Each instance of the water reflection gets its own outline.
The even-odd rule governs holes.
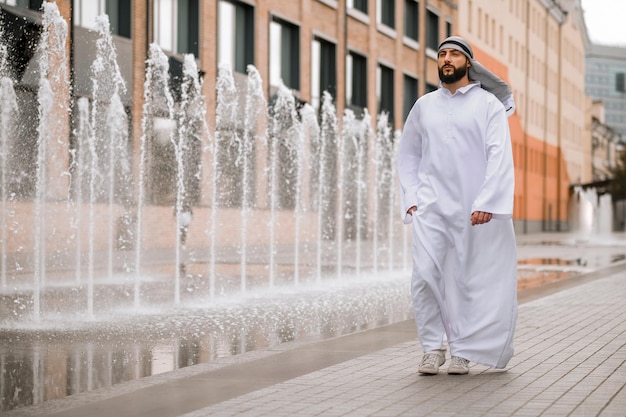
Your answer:
[[[20,328],[0,329],[2,336],[0,343],[0,410],[4,411],[115,385],[124,382],[162,373],[213,360],[291,341],[334,337],[407,319],[411,316],[408,283],[405,276],[392,279],[378,280],[366,280],[362,283],[324,283],[325,287],[320,287],[286,291],[280,294],[252,296],[207,307],[190,305],[153,314],[131,314],[70,329],[57,327],[28,329]]]

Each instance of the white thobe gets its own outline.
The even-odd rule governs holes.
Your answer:
[[[495,368],[505,368],[513,354],[513,338],[517,316],[516,285],[517,260],[515,236],[512,221],[514,186],[514,170],[508,121],[503,105],[495,96],[472,83],[451,94],[446,88],[441,88],[418,99],[406,120],[399,147],[398,172],[401,188],[401,211],[404,222],[412,225],[413,253],[412,294],[415,317],[419,338],[425,351],[442,348],[445,333],[452,355]],[[490,222],[472,227],[470,217],[475,210],[494,214]],[[417,211],[411,216],[406,211],[416,205]]]

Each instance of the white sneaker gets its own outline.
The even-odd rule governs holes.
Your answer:
[[[451,356],[451,363],[448,368],[447,373],[451,375],[463,375],[469,373],[469,360],[463,358],[458,356]]]
[[[446,360],[445,357],[445,350],[432,350],[424,354],[422,361],[418,369],[418,373],[429,374],[437,374],[440,366],[444,364]]]

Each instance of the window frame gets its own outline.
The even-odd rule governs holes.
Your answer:
[[[412,41],[419,42],[419,18],[420,14],[419,7],[419,0],[404,0],[404,21],[403,38]],[[414,37],[413,33],[409,34],[408,29],[414,26]],[[414,6],[414,10],[409,10],[409,8],[413,8]],[[415,5],[410,7],[409,5]],[[412,16],[415,19],[411,19]],[[412,21],[415,24],[411,24]]]
[[[397,29],[396,28],[395,15],[395,0],[377,0],[377,23],[393,30]]]
[[[368,0],[347,0],[347,8],[350,9],[356,10],[366,15],[368,15]]]
[[[247,74],[247,67],[254,64],[255,51],[254,44],[255,18],[254,17],[255,11],[254,7],[244,2],[233,0],[219,0],[217,5],[218,9],[218,35],[217,56],[218,64],[227,63],[233,72]],[[219,11],[223,4],[232,7],[231,22],[227,25],[221,13],[225,13],[226,9]],[[222,55],[225,53],[228,48],[228,58]]]
[[[350,49],[346,57],[346,106],[355,109],[363,109],[367,107],[367,57],[364,55]],[[362,81],[356,79],[355,74],[355,60],[357,64],[356,66],[363,69],[361,74],[359,75]],[[360,93],[355,94],[356,90]]]
[[[311,43],[311,104],[316,111],[321,107],[321,103],[323,96],[323,92],[326,91],[335,99],[337,90],[337,44],[317,35],[313,35]],[[324,68],[330,68],[326,77],[324,75]],[[325,62],[325,56],[330,58],[328,63]],[[331,86],[331,88],[325,88],[324,84]],[[329,78],[325,83],[324,78]],[[315,46],[317,44],[320,46]]]
[[[395,72],[394,68],[379,62],[376,69],[377,109],[378,113],[387,112],[389,116],[389,121],[391,125],[393,125],[395,105]],[[388,105],[391,108],[387,108]]]
[[[288,88],[299,91],[301,82],[300,78],[300,41],[301,35],[299,26],[295,24],[277,16],[272,16],[269,23],[270,44],[268,49],[270,68],[270,86],[277,86],[279,80]],[[276,61],[279,60],[279,79],[276,79]],[[277,29],[280,29],[280,39],[272,39],[277,33]],[[279,56],[275,55],[275,49],[277,45],[280,45]],[[298,59],[290,59],[291,55]],[[295,65],[288,65],[291,63]]]
[[[403,77],[403,96],[403,122],[407,119],[408,115],[419,95],[419,80],[418,78],[404,72]],[[407,83],[409,81],[414,82],[414,87],[415,87],[413,91],[409,91]]]
[[[439,42],[439,30],[440,16],[434,11],[430,9],[426,9],[426,39],[425,41],[427,50],[434,51],[435,55],[438,48]],[[436,25],[434,29],[432,27],[432,17],[436,18]]]
[[[199,54],[199,5],[199,0],[158,0],[154,2],[153,31],[154,41],[165,51],[174,54],[180,55],[190,53],[197,57]],[[197,17],[195,24],[189,24],[185,26],[188,39],[184,48],[182,48],[181,31],[183,27],[181,23],[181,14],[184,10],[179,2],[183,2],[190,7],[187,8],[189,15],[193,16],[194,13],[190,11],[194,5],[197,10],[195,14]],[[169,25],[167,29],[169,33],[167,45],[165,37],[166,30],[161,30],[161,23],[166,23],[169,19]],[[168,2],[171,7],[170,12],[161,10]],[[192,20],[186,19],[188,23]]]

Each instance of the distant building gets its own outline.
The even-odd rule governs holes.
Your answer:
[[[585,93],[595,100],[603,100],[605,111],[605,124],[626,138],[626,47],[619,47],[600,45],[589,43],[586,50]]]

